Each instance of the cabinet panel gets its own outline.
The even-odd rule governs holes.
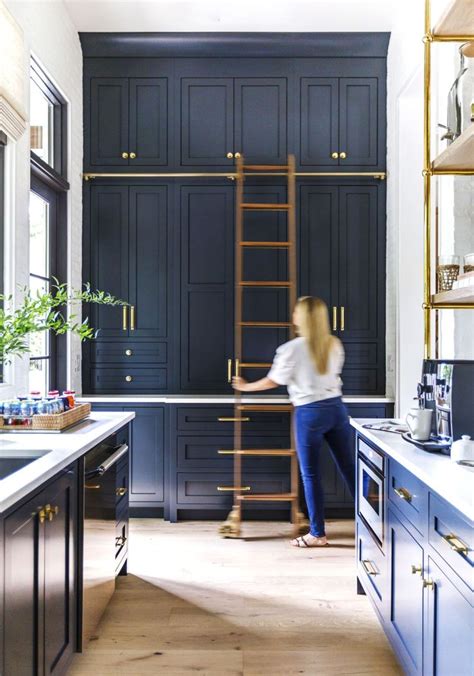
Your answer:
[[[90,159],[92,165],[113,166],[128,166],[128,159],[122,158],[122,153],[129,151],[128,144],[128,78],[101,78],[91,78],[91,103],[90,114],[91,118],[90,133]]]
[[[235,142],[234,149],[244,155],[246,161],[285,163],[287,158],[287,78],[236,78],[235,83],[235,115],[234,119],[235,129],[234,138]]]
[[[340,78],[339,110],[339,122],[340,126],[339,143],[339,150],[346,153],[347,159],[340,159],[340,165],[350,167],[368,167],[377,165],[378,143],[377,92],[377,78]]]
[[[129,238],[129,301],[135,308],[135,328],[130,327],[130,334],[139,338],[164,338],[167,334],[167,221],[168,215],[166,186],[130,187],[129,200],[130,205]]]
[[[300,81],[300,93],[299,148],[301,166],[333,166],[337,171],[338,159],[331,158],[332,152],[339,152],[339,130],[338,109],[339,105],[338,78],[302,77]]]
[[[218,166],[233,166],[233,160],[226,157],[227,153],[234,153],[233,122],[233,78],[215,78],[187,77],[181,79],[181,164],[199,166],[213,165]]]
[[[113,366],[105,367],[98,366],[90,368],[90,378],[93,391],[97,393],[112,394],[119,392],[124,393],[128,392],[135,393],[153,393],[166,390],[167,386],[167,370],[163,368],[147,368],[145,364],[138,367],[131,365],[119,363]]]
[[[165,414],[164,407],[147,407],[133,406],[136,416],[133,422],[131,436],[130,475],[130,506],[138,505],[143,502],[153,502],[162,503],[164,499],[164,476],[165,472],[164,457],[165,431]]]
[[[130,106],[129,151],[136,153],[136,158],[130,160],[130,166],[139,166],[143,165],[154,166],[166,165],[168,161],[168,78],[132,78],[129,86],[130,94]]]
[[[178,507],[191,505],[204,507],[228,507],[232,505],[232,492],[219,492],[216,486],[233,486],[233,475],[231,471],[227,473],[178,473],[176,486]],[[272,474],[265,477],[243,473],[243,485],[250,485],[253,493],[284,493],[290,491],[290,481],[289,474]],[[277,503],[264,504],[267,509],[274,507]],[[259,505],[253,504],[251,508],[258,509]]]
[[[139,342],[132,339],[124,342],[96,340],[91,345],[91,363],[104,365],[120,363],[131,366],[153,366],[167,363],[167,344],[163,342]]]

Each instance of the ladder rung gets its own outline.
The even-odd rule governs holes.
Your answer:
[[[269,362],[240,362],[239,366],[241,367],[239,368],[270,368],[273,364]]]
[[[287,241],[242,241],[239,246],[245,247],[268,248],[287,248],[291,246],[291,242]]]
[[[287,288],[291,286],[291,281],[243,281],[238,283],[240,286],[251,287],[280,287]]]
[[[273,502],[289,502],[297,499],[297,495],[293,493],[287,493],[285,494],[258,494],[236,495],[237,499],[243,501],[250,501]]]
[[[251,210],[275,210],[284,211],[290,209],[291,204],[279,203],[243,203],[240,205],[242,209]]]
[[[295,450],[291,449],[244,449],[240,450],[234,449],[225,450],[225,449],[218,450],[218,454],[223,455],[257,456],[261,456],[290,457],[295,455]]]
[[[288,170],[290,166],[286,165],[255,165],[251,164],[249,165],[243,165],[243,170],[260,171],[269,171]]]
[[[289,322],[239,322],[239,325],[245,327],[260,327],[264,328],[269,327],[291,327],[293,323]]]
[[[269,412],[290,412],[293,410],[293,406],[290,404],[246,404],[237,406],[238,411]]]

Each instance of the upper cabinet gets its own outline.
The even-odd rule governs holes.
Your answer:
[[[86,143],[86,163],[94,167],[119,167],[126,168],[136,166],[142,168],[168,165],[168,79],[149,77],[134,78],[112,77],[91,77],[90,82],[90,129],[89,144]]]

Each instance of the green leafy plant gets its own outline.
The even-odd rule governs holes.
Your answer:
[[[71,289],[67,284],[54,279],[49,291],[38,291],[34,293],[28,288],[21,289],[24,294],[22,302],[17,308],[13,309],[12,296],[0,295],[0,361],[8,363],[13,356],[20,356],[30,352],[29,335],[40,332],[50,331],[57,335],[63,335],[69,332],[78,336],[82,341],[94,339],[97,335],[98,331],[91,327],[87,318],[79,322],[78,315],[74,313],[74,308],[83,303],[98,305],[123,306],[128,304],[114,297],[109,293],[97,290],[92,290],[90,284],[85,284],[82,290]]]

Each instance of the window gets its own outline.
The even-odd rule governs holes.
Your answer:
[[[6,135],[0,131],[0,293],[3,293],[4,289],[4,247],[5,237],[4,224],[5,202],[4,198],[5,184],[5,148],[7,141]],[[0,354],[0,383],[3,383],[3,361]]]

